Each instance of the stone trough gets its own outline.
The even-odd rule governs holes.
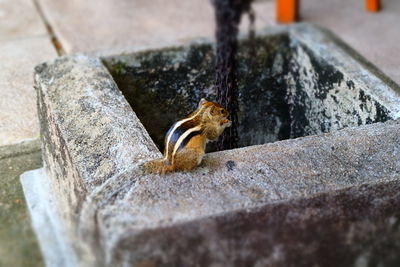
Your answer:
[[[254,39],[241,41],[239,60],[239,143],[241,148],[207,154],[201,166],[192,172],[180,172],[164,176],[143,174],[141,164],[150,159],[161,157],[162,141],[167,128],[192,110],[202,96],[213,100],[213,47],[207,42],[101,58],[78,55],[62,57],[36,67],[35,77],[41,130],[44,168],[21,177],[45,258],[49,265],[66,266],[164,266],[368,266],[400,264],[400,120],[400,88],[332,35],[311,25],[301,24],[267,30]]]

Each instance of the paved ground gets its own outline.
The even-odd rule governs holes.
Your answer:
[[[99,51],[104,54],[127,50],[131,47],[155,46],[200,37],[212,37],[214,24],[212,10],[208,0],[171,0],[167,2],[160,0],[127,0],[123,1],[103,0],[70,1],[60,0],[0,0],[0,154],[7,155],[0,159],[0,221],[2,226],[0,230],[0,266],[4,263],[11,264],[14,256],[13,266],[26,265],[26,255],[32,258],[33,263],[40,261],[25,211],[19,183],[17,177],[22,171],[40,166],[40,159],[37,152],[17,156],[9,151],[20,150],[25,146],[17,144],[23,141],[37,139],[39,134],[36,113],[35,95],[32,85],[33,67],[40,62],[50,60],[57,56],[57,52],[72,53],[86,51]],[[400,84],[400,72],[397,68],[400,64],[400,33],[397,28],[400,23],[400,0],[383,0],[383,10],[375,14],[366,12],[363,5],[365,0],[302,0],[301,13],[303,21],[315,23],[327,27],[352,46],[394,80]],[[258,28],[274,25],[275,7],[273,1],[257,1],[254,7],[256,12]],[[53,31],[63,49],[57,49],[52,41]],[[246,19],[242,29],[247,27]]]
[[[185,39],[202,36],[212,36],[214,27],[213,12],[208,0],[194,0],[188,1],[170,0],[166,6],[164,0],[152,0],[120,1],[104,0],[99,3],[95,0],[68,2],[61,0],[39,0],[45,14],[65,49],[69,53],[81,51],[93,51],[106,50],[117,51],[133,45],[140,46],[172,42],[178,39]],[[397,28],[400,23],[400,0],[383,0],[383,11],[376,13],[370,13],[365,10],[364,0],[308,0],[301,2],[301,11],[302,21],[310,22],[329,28],[368,59],[379,67],[393,79],[400,84],[400,72],[397,67],[400,63],[400,57],[392,56],[400,54],[400,33]],[[264,27],[274,24],[275,12],[274,1],[260,1],[255,3],[258,27]]]
[[[36,112],[36,100],[35,93],[32,86],[33,80],[33,67],[40,62],[54,58],[56,55],[55,51],[50,42],[48,37],[38,37],[34,36],[23,39],[0,41],[0,88],[1,92],[0,103],[0,145],[17,143],[23,140],[30,139],[38,137],[39,130]]]
[[[38,137],[38,126],[36,112],[36,106],[35,93],[32,87],[34,66],[40,62],[52,59],[56,56],[55,50],[50,41],[46,28],[34,6],[32,0],[0,0],[0,90],[1,94],[0,101],[0,145],[7,145]]]
[[[78,1],[50,0],[38,0],[45,16],[59,39],[64,49],[68,53],[98,51],[105,51],[111,53],[133,47],[173,43],[177,40],[184,40],[202,37],[212,37],[214,33],[214,15],[212,6],[209,0],[191,0],[187,1],[175,0],[150,0],[121,1],[107,0],[98,1],[94,0]],[[274,23],[274,3],[270,1],[265,2],[255,2],[254,7],[257,17],[256,27],[263,27]],[[241,26],[246,27],[247,18]]]
[[[0,266],[39,266],[43,265],[38,246],[30,225],[30,221],[18,176],[24,172],[41,166],[41,160],[38,141],[30,141],[26,144],[20,144],[24,140],[31,140],[38,137],[38,125],[36,115],[36,106],[35,95],[32,85],[32,68],[41,61],[50,60],[57,55],[51,42],[45,26],[32,0],[0,0],[0,124],[0,255]]]
[[[29,143],[11,147],[0,147],[0,226],[0,266],[39,266],[43,265],[36,239],[31,229],[29,215],[27,210],[23,193],[19,181],[19,176],[24,172],[31,169],[39,168],[41,165],[41,157],[38,142],[29,142]]]

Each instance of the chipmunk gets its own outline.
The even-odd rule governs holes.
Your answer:
[[[144,164],[145,172],[163,174],[170,172],[183,170],[188,171],[193,169],[200,164],[205,153],[205,149],[207,141],[215,140],[221,135],[224,129],[231,126],[231,121],[227,119],[229,112],[223,107],[217,103],[208,101],[203,98],[200,101],[197,109],[186,118],[176,122],[172,126],[168,131],[165,137],[165,143],[164,158],[150,161]]]

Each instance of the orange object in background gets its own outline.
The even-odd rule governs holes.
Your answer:
[[[280,23],[292,23],[298,20],[299,8],[299,0],[276,0],[276,7],[277,21]]]
[[[380,7],[380,0],[365,0],[366,5],[366,9],[371,12],[375,12],[379,11]]]
[[[278,23],[291,23],[295,22],[300,19],[299,18],[299,1],[301,0],[276,0],[276,11],[277,19]],[[365,5],[367,10],[371,12],[376,12],[380,10],[380,0],[365,0]]]

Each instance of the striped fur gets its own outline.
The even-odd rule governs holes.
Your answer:
[[[177,141],[174,146],[173,152],[171,156],[172,157],[171,162],[173,166],[174,163],[174,158],[177,152],[185,146],[185,142],[187,144],[190,140],[192,138],[197,135],[201,133],[201,126],[196,126],[198,127],[194,127],[187,130],[181,135]]]
[[[179,121],[172,126],[168,132],[165,145],[165,157],[167,165],[172,165],[175,157],[176,153],[181,149],[189,142],[191,138],[202,133],[202,129],[199,125],[199,119],[195,117],[190,120],[185,120]],[[182,123],[180,122],[185,121]]]
[[[189,115],[189,117],[179,121],[174,124],[168,131],[165,140],[165,152],[164,154],[167,165],[171,165],[172,163],[173,157],[178,149],[182,142],[181,141],[176,150],[174,150],[179,138],[188,130],[194,127],[199,124],[201,115],[211,104],[207,103],[200,106],[196,111]],[[188,140],[181,140],[186,141],[186,145],[190,139]]]
[[[215,140],[222,132],[225,128],[230,126],[230,122],[227,118],[230,114],[219,104],[202,99],[199,104],[197,109],[186,118],[174,123],[165,136],[165,143],[164,158],[149,161],[144,164],[144,170],[149,173],[163,174],[174,171],[185,170],[191,170],[199,165],[204,154],[205,144],[208,140]],[[191,150],[186,150],[189,146]],[[179,160],[179,162],[174,161]]]

